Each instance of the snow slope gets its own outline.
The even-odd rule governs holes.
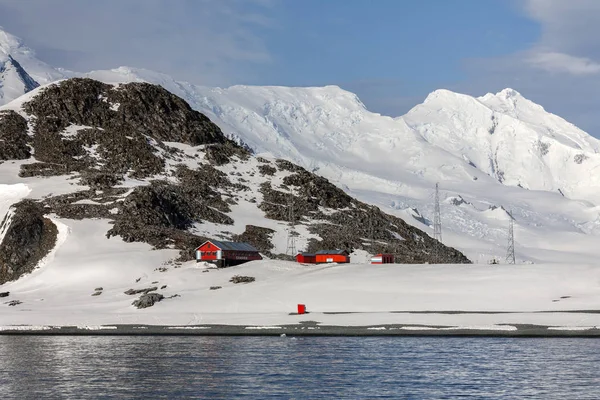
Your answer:
[[[191,262],[177,265],[167,261],[176,254],[169,250],[151,251],[147,245],[124,243],[117,239],[106,240],[91,248],[87,247],[99,226],[86,221],[71,223],[71,240],[59,248],[53,261],[24,279],[4,285],[2,289],[11,292],[11,298],[22,300],[20,305],[3,308],[0,328],[22,324],[95,327],[117,324],[173,325],[180,326],[214,324],[247,325],[251,328],[298,323],[309,320],[328,325],[363,326],[382,324],[403,324],[405,329],[420,325],[503,330],[510,328],[510,324],[534,324],[574,329],[600,326],[600,314],[569,311],[596,310],[600,300],[600,268],[596,266],[572,265],[491,266],[487,265],[391,265],[369,266],[362,264],[330,265],[300,265],[291,262],[267,260],[219,270],[210,268],[207,264]],[[127,289],[165,286],[162,292],[168,298],[148,309],[136,310],[130,303],[137,297],[124,294]],[[228,279],[238,274],[256,277],[256,281],[248,284],[232,284]],[[310,315],[290,315],[299,303],[306,304]],[[102,294],[91,296],[100,286]],[[81,253],[79,246],[90,249]],[[451,315],[445,311],[459,311]]]

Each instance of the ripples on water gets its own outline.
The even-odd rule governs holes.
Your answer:
[[[99,337],[0,336],[0,399],[93,398],[292,398],[300,399],[335,398],[375,398],[442,399],[460,397],[483,399],[600,399],[600,339],[533,339],[422,337],[307,337],[303,338],[253,337]]]

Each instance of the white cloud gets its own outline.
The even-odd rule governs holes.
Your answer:
[[[528,55],[525,60],[529,65],[552,73],[566,73],[574,75],[587,75],[600,73],[600,64],[589,59],[590,58],[572,56],[564,53],[550,51],[548,52],[542,51],[540,52],[533,52]]]
[[[597,39],[600,35],[600,0],[525,0],[518,3],[528,17],[539,24],[541,34],[527,49],[504,56],[465,60],[465,68],[470,78],[456,84],[453,89],[476,95],[480,95],[487,92],[495,92],[507,87],[513,87],[526,97],[542,105],[548,110],[565,118],[597,137],[600,137],[600,123],[596,116],[600,103],[600,43]]]
[[[594,70],[594,66],[600,58],[600,43],[597,39],[600,34],[600,1],[596,0],[527,0],[524,4],[524,10],[529,17],[539,23],[541,28],[541,35],[534,47],[538,49],[545,49],[539,54],[540,64],[543,68],[547,63],[570,64],[575,65],[575,68],[565,68],[563,72],[579,74],[583,71]]]

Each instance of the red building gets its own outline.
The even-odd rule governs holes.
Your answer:
[[[315,253],[315,261],[317,264],[322,263],[349,263],[350,261],[349,253],[345,250],[321,250]]]
[[[248,261],[257,260],[263,260],[257,249],[247,243],[229,242],[211,240],[204,243],[195,250],[197,262],[204,261],[214,263],[219,267],[223,267],[237,265]]]
[[[296,261],[299,263],[304,263],[315,264],[316,262],[316,255],[313,253],[298,253],[296,257]]]
[[[383,254],[377,254],[376,256],[372,257],[370,263],[373,264],[381,264],[394,263],[394,255],[392,254],[385,254],[381,253]]]

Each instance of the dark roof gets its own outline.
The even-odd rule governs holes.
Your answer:
[[[247,243],[239,242],[227,242],[223,241],[209,240],[209,242],[213,244],[222,250],[232,250],[243,251],[258,252],[258,250],[251,245]]]
[[[314,257],[315,255],[315,253],[301,253],[303,252],[299,253],[299,255],[306,256],[304,257],[310,256]]]
[[[315,253],[317,254],[347,254],[349,253],[345,250],[320,250]]]

